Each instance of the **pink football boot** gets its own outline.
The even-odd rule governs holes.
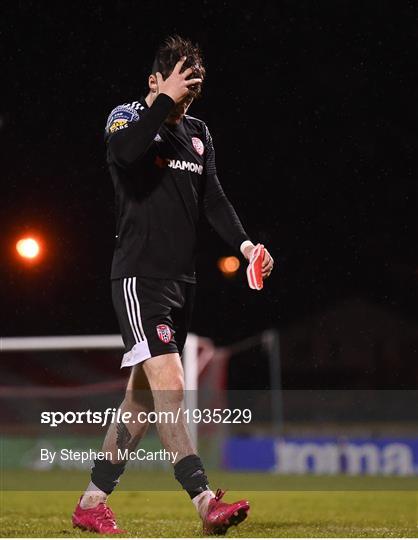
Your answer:
[[[87,509],[81,509],[80,504],[81,498],[72,516],[72,521],[73,527],[77,527],[81,529],[102,534],[122,534],[127,532],[124,530],[118,529],[113,512],[105,503],[99,503],[96,507]]]
[[[242,500],[231,504],[220,501],[226,492],[218,489],[214,498],[209,501],[208,509],[205,517],[203,521],[203,532],[207,535],[221,535],[225,534],[230,526],[237,525],[247,518],[250,507],[248,501]]]

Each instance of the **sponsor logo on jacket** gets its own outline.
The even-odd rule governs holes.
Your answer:
[[[203,165],[200,165],[197,163],[181,160],[171,159],[164,159],[158,156],[157,155],[155,162],[156,165],[162,168],[167,166],[173,169],[187,170],[187,171],[196,173],[202,176],[203,172]]]

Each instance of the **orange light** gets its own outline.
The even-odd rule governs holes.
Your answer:
[[[240,266],[240,262],[238,258],[234,256],[230,256],[226,257],[223,257],[218,260],[218,267],[221,272],[225,275],[227,276],[231,276],[235,274],[238,270]]]
[[[16,244],[16,249],[18,253],[22,258],[29,259],[35,259],[39,255],[40,251],[40,246],[38,242],[33,238],[21,238]]]

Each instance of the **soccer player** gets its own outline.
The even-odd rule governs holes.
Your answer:
[[[125,346],[122,367],[132,368],[121,410],[131,412],[134,419],[141,411],[181,411],[184,394],[184,379],[181,356],[190,322],[196,279],[194,267],[197,244],[196,238],[199,216],[202,212],[219,235],[250,261],[256,246],[251,242],[218,180],[212,139],[204,122],[186,114],[192,102],[200,94],[205,72],[199,48],[181,37],[174,36],[167,39],[158,50],[148,79],[149,91],[145,98],[116,107],[109,115],[105,131],[108,164],[115,190],[117,222],[116,242],[111,273],[113,302]],[[212,492],[202,462],[191,441],[185,421],[181,414],[178,423],[160,422],[157,427],[162,444],[167,451],[177,453],[174,469],[175,477],[188,493],[202,520],[204,534],[224,534],[231,525],[236,525],[246,518],[249,508],[248,502],[244,500],[229,504],[222,501],[223,491]],[[127,462],[118,460],[118,450],[134,450],[147,428],[146,423],[119,423],[110,424],[103,446],[103,451],[112,453],[112,460],[95,460],[90,482],[73,515],[73,526],[101,533],[125,532],[118,529],[112,512],[106,503],[107,497],[114,490]],[[262,263],[262,278],[269,277],[274,261],[266,249]]]

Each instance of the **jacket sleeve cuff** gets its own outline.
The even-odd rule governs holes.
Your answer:
[[[166,94],[162,93],[160,93],[155,100],[151,107],[156,108],[160,110],[162,114],[166,113],[166,115],[168,115],[170,111],[171,111],[175,104],[174,100]]]
[[[247,248],[245,247],[252,246],[253,248],[253,244],[249,239],[245,239],[241,244],[239,249],[242,255],[244,255],[244,250]]]

